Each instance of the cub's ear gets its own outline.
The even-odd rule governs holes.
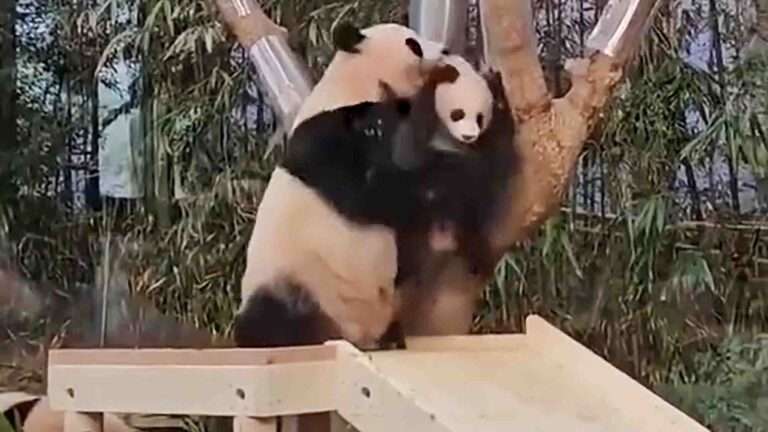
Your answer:
[[[421,45],[415,38],[409,37],[405,40],[405,42],[406,46],[411,50],[413,54],[420,58],[423,58],[424,54],[423,53],[423,49]]]
[[[490,70],[482,74],[483,77],[486,81],[495,101],[506,101],[506,97],[503,83],[502,78],[500,72]]]
[[[453,83],[459,78],[460,74],[458,70],[453,66],[448,64],[436,66],[430,74],[429,80],[436,84]]]
[[[359,53],[360,51],[358,47],[360,43],[366,39],[366,36],[357,27],[347,21],[339,23],[334,29],[332,35],[334,47],[338,50],[350,53]]]

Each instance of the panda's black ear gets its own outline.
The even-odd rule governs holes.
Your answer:
[[[424,54],[423,53],[423,49],[421,45],[416,39],[412,37],[408,37],[405,41],[406,46],[419,58],[423,58]]]
[[[453,66],[448,64],[444,64],[446,65],[441,65],[435,68],[430,75],[430,79],[436,84],[450,83],[454,83],[458,79],[460,75],[459,71]]]
[[[485,72],[482,76],[486,81],[493,97],[496,99],[500,98],[505,99],[505,92],[502,79],[500,72],[490,70]]]
[[[358,45],[367,37],[360,31],[360,29],[348,22],[341,22],[334,28],[333,35],[333,42],[336,49],[342,51],[350,53],[359,53]]]

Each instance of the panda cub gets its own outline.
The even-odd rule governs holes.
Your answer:
[[[481,76],[462,56],[450,55],[443,60],[458,71],[457,79],[440,81],[435,90],[434,98],[426,97],[419,104],[419,110],[434,110],[439,120],[437,128],[426,148],[435,150],[428,152],[428,160],[422,164],[417,188],[422,204],[420,223],[414,224],[398,232],[398,279],[408,278],[424,267],[424,260],[434,256],[436,252],[457,250],[466,261],[471,272],[482,277],[490,276],[495,268],[495,254],[489,243],[489,228],[494,221],[505,194],[509,177],[516,171],[519,158],[514,143],[515,125],[507,103],[500,75],[496,71]]]

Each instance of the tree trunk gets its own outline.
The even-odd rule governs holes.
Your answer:
[[[754,0],[754,4],[756,11],[756,22],[754,28],[755,32],[747,48],[747,57],[759,56],[768,57],[768,0]]]
[[[768,41],[768,0],[755,0],[755,6],[757,13],[757,20],[756,29],[758,34],[763,40]]]
[[[14,177],[12,168],[14,164],[8,163],[15,155],[17,148],[17,133],[16,120],[17,114],[16,99],[16,41],[15,34],[16,12],[16,0],[0,0],[0,131],[2,135],[0,142],[0,203],[14,195],[15,195]]]

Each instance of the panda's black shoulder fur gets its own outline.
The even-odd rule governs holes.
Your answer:
[[[282,166],[306,185],[313,189],[345,218],[363,224],[382,224],[395,228],[413,223],[413,216],[420,214],[420,202],[418,193],[419,171],[402,168],[395,160],[395,146],[426,147],[431,131],[436,130],[439,120],[431,114],[434,110],[417,109],[409,99],[391,96],[380,102],[366,102],[322,112],[306,120],[297,126],[288,142],[288,150]],[[422,99],[434,101],[434,88],[419,96],[415,103]]]

